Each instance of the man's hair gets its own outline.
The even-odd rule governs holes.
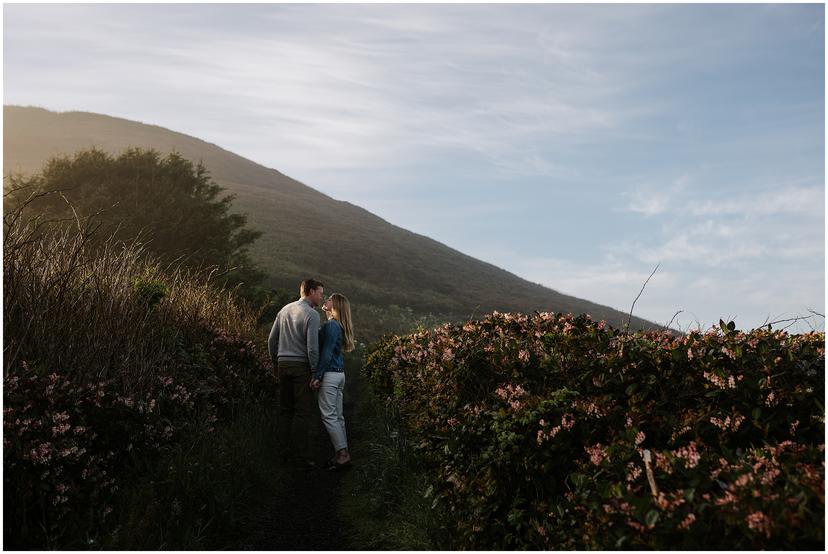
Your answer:
[[[320,287],[324,287],[323,283],[312,278],[303,280],[300,285],[300,296],[304,297],[311,293],[314,290]]]

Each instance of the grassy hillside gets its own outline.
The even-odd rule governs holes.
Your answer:
[[[268,275],[266,285],[293,290],[301,279],[312,274],[326,283],[327,290],[345,292],[357,306],[394,306],[411,308],[414,319],[427,313],[449,318],[466,318],[495,310],[531,312],[535,310],[591,314],[618,327],[627,319],[623,313],[531,283],[499,268],[466,255],[429,238],[397,227],[353,204],[335,200],[275,170],[267,168],[206,142],[156,126],[101,115],[81,112],[57,113],[38,108],[4,106],[4,172],[36,173],[47,158],[94,146],[115,154],[130,146],[154,148],[161,152],[178,151],[184,158],[204,162],[216,182],[237,196],[234,209],[249,215],[248,225],[264,233],[251,250],[252,257]],[[633,328],[656,327],[649,322],[633,317]]]

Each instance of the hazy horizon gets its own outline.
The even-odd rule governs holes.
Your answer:
[[[824,308],[824,5],[514,5],[4,5],[4,104],[34,105],[57,111],[88,111],[157,125],[202,139],[288,175],[332,197],[357,204],[391,222],[555,290],[627,312],[656,263],[662,264],[636,305],[635,315],[664,324],[681,308],[675,327],[708,326],[725,317],[744,328]]]

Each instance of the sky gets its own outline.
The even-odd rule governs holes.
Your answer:
[[[6,5],[3,9],[3,104],[32,105],[59,111],[84,110],[151,123],[203,139],[286,174],[330,196],[357,204],[393,223],[553,289],[627,312],[657,263],[658,267],[635,306],[635,315],[664,324],[673,319],[673,328],[708,328],[722,317],[747,330],[772,321],[825,312],[825,46],[823,5],[612,4],[244,5]],[[824,329],[824,317],[813,316],[788,330]]]

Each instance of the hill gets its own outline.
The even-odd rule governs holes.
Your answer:
[[[204,141],[156,126],[97,114],[81,112],[58,113],[34,107],[4,106],[4,175],[13,172],[29,174],[37,172],[48,158],[95,146],[115,154],[131,146],[178,152],[185,158],[205,163],[215,181],[235,196],[234,210],[248,214],[248,226],[264,233],[251,249],[252,257],[268,275],[266,285],[293,291],[301,279],[312,274],[326,283],[326,290],[345,292],[357,306],[382,308],[393,306],[410,308],[413,317],[430,313],[450,320],[494,311],[545,311],[585,313],[619,327],[627,320],[625,313],[534,284],[495,266],[466,255],[432,239],[404,230],[349,202],[336,200],[283,174]],[[653,328],[659,325],[633,317],[633,328]]]

